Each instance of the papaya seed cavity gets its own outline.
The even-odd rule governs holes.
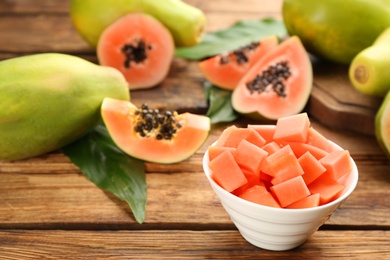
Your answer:
[[[250,81],[246,83],[246,86],[252,95],[255,92],[262,93],[268,90],[270,88],[267,86],[271,86],[271,90],[275,92],[278,96],[282,97],[286,97],[285,86],[285,82],[291,75],[290,69],[287,61],[282,61],[270,66],[265,70],[261,73],[257,74],[255,78]]]
[[[178,129],[182,127],[181,123],[176,121],[178,114],[176,111],[172,111],[168,110],[164,112],[161,112],[157,109],[149,109],[148,105],[145,102],[140,108],[135,109],[135,124],[134,131],[142,137],[154,137],[158,140],[169,140],[173,139]]]
[[[258,42],[253,42],[249,44],[232,51],[225,54],[221,54],[220,57],[221,57],[220,62],[221,65],[228,64],[228,63],[233,61],[240,65],[249,62],[248,53],[249,52],[254,51],[261,44]]]
[[[369,79],[369,71],[367,70],[365,66],[360,65],[356,67],[354,71],[354,77],[357,82],[361,84],[365,84]]]
[[[126,68],[130,68],[132,62],[138,63],[142,63],[143,61],[147,59],[147,52],[152,49],[152,45],[147,45],[144,40],[140,39],[137,39],[130,43],[126,43],[121,49],[121,52],[124,54],[125,58],[124,65]]]

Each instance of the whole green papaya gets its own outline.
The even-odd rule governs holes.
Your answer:
[[[190,46],[198,44],[203,37],[206,25],[206,17],[203,11],[198,8],[180,0],[87,0],[71,0],[70,7],[70,12],[71,18],[75,27],[78,32],[91,46],[96,47],[101,33],[110,25],[118,19],[126,14],[137,12],[142,12],[150,15],[154,17],[167,27],[173,36],[176,46]]]
[[[130,99],[129,89],[123,75],[115,69],[100,66],[75,56],[55,53],[29,55],[0,61],[0,160],[19,160],[44,154],[60,148],[81,137],[93,128],[100,121],[100,107],[105,96],[126,100]]]
[[[386,96],[390,89],[390,75],[389,71],[390,65],[390,27],[382,32],[372,45],[364,49],[355,56],[350,65],[349,70],[349,77],[352,84],[358,91],[364,94],[382,97]]]
[[[283,19],[289,34],[298,36],[308,51],[317,56],[336,63],[350,64],[355,55],[372,44],[379,34],[386,28],[390,26],[390,0],[323,0],[319,1],[307,0],[284,0],[282,10]]]

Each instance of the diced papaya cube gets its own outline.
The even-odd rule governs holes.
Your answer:
[[[306,197],[291,204],[286,207],[287,208],[293,209],[308,208],[316,207],[320,205],[320,195],[318,192],[317,194],[313,194]]]
[[[278,184],[271,187],[270,186],[270,190],[275,197],[276,197],[279,203],[282,207],[285,207],[289,205],[310,195],[310,192],[303,179],[302,176],[298,176]]]
[[[274,176],[268,174],[262,171],[260,173],[260,181],[267,182],[269,182],[269,184]]]
[[[267,152],[268,152],[269,155],[272,154],[282,148],[281,147],[281,146],[275,142],[273,141],[270,142],[266,144],[262,147],[261,148]]]
[[[266,160],[271,170],[274,174],[274,177],[271,182],[274,185],[300,175],[305,174],[297,159],[289,146],[287,145],[267,157]]]
[[[263,147],[266,142],[266,140],[257,132],[254,129],[246,128],[248,132],[247,136],[243,138],[246,140],[259,147]]]
[[[252,180],[258,179],[256,180],[260,180],[260,172],[254,172],[250,170],[245,168],[241,168],[241,169],[243,173],[247,179],[248,181],[254,179]]]
[[[350,173],[352,170],[352,164],[350,159],[350,155],[348,150],[337,150],[330,153],[326,156],[320,159],[320,163],[325,167],[327,171],[327,175],[331,175],[334,180],[337,180],[346,174]]]
[[[283,163],[284,158],[290,156],[288,155],[293,155],[294,157],[294,154],[289,145],[285,146],[280,149],[272,154],[268,155],[267,159],[266,157],[266,161],[267,161],[269,166],[274,173],[276,173],[280,170],[282,170],[286,167],[285,166]]]
[[[257,173],[257,174],[250,171],[244,170],[243,171],[243,172],[248,182],[232,192],[234,195],[238,196],[243,192],[249,188],[250,188],[256,185],[264,185],[264,184],[261,180],[260,182],[259,173]]]
[[[302,155],[308,151],[318,160],[324,157],[328,154],[328,152],[312,145],[306,144],[308,143],[289,142],[284,144],[288,145],[287,144],[290,146],[294,153],[297,158],[301,157]]]
[[[326,168],[308,151],[300,157],[299,156],[298,161],[302,168],[304,172],[302,176],[306,184],[307,185],[314,181],[317,178],[326,171]]]
[[[275,142],[270,142],[263,146],[262,149],[267,152],[268,152],[268,156],[281,149],[281,147]],[[275,175],[272,171],[268,164],[267,159],[263,160],[260,170],[270,176],[274,177]]]
[[[259,204],[272,207],[280,208],[280,204],[276,201],[272,195],[264,186],[260,185],[256,185],[252,187],[243,192],[240,196],[243,199]]]
[[[216,143],[215,146],[224,146],[224,145],[226,141],[229,137],[232,131],[238,128],[234,125],[231,125],[223,130]]]
[[[209,156],[209,160],[211,161],[216,157],[223,152],[227,150],[231,151],[232,154],[234,154],[234,151],[237,149],[232,147],[214,146],[210,146],[208,149]]]
[[[266,143],[272,142],[273,141],[273,137],[276,126],[277,125],[254,125],[250,124],[249,123],[248,128],[252,128],[258,132],[266,141]]]
[[[310,145],[314,146],[328,152],[332,152],[334,149],[334,147],[332,145],[325,136],[324,136],[312,127],[310,127],[308,133],[308,135],[306,143]]]
[[[292,116],[287,116],[277,119],[276,126],[273,138],[276,141],[302,142],[306,142],[310,125],[310,121],[307,113],[299,113],[301,114],[290,115]]]
[[[275,185],[295,177],[300,176],[304,174],[304,172],[296,157],[292,155],[290,155],[285,157],[283,161],[285,164],[285,166],[283,170],[279,170],[278,172],[274,173],[274,177],[271,181],[272,184]]]
[[[271,181],[273,177],[274,176],[271,176],[263,172],[260,172],[260,182],[262,182],[267,189],[268,191],[269,189],[272,185]]]
[[[336,181],[325,174],[323,174],[310,184],[308,186],[309,191],[310,189],[311,194],[319,193],[320,195],[320,205],[323,205],[337,199],[337,198],[344,188],[344,186]]]
[[[244,139],[260,147],[262,147],[265,143],[266,142],[264,138],[253,129],[249,128],[228,127],[230,128],[225,129],[223,133],[223,138],[219,138],[216,145],[219,146],[234,147],[236,148],[243,139]]]
[[[259,173],[261,164],[268,154],[267,152],[266,152],[261,148],[248,141],[244,138],[237,147],[235,154],[234,152],[234,157],[239,166],[242,167],[246,168],[252,171],[252,172]]]
[[[273,172],[269,166],[267,159],[266,157],[265,160],[264,159],[260,168],[260,171],[263,172],[268,175],[272,177],[275,177],[275,173]]]
[[[231,192],[234,190],[247,183],[247,180],[244,174],[235,160],[231,152],[229,151],[225,151],[219,155],[213,160],[209,162],[209,167],[211,171],[211,176],[215,181],[217,183],[223,188],[229,192]]]

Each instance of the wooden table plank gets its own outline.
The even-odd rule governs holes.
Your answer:
[[[42,231],[30,230],[0,230],[0,254],[7,259],[23,259],[37,258],[54,259],[58,258],[66,259],[166,259],[260,259],[277,258],[290,259],[328,259],[332,257],[351,259],[386,259],[390,253],[390,231],[318,231],[303,245],[295,249],[281,252],[264,250],[253,246],[244,240],[236,230],[226,231],[104,231],[97,232],[89,231],[70,231],[48,230]]]
[[[81,228],[112,229],[129,228],[133,229],[144,228],[178,228],[183,229],[201,227],[205,229],[212,229],[216,227],[224,227],[231,228],[232,224],[202,173],[171,173],[163,174],[147,174],[148,192],[147,210],[145,224],[141,226],[135,222],[127,204],[117,199],[110,194],[99,189],[92,184],[80,174],[58,174],[54,175],[28,174],[1,174],[1,184],[13,188],[1,188],[0,195],[3,199],[0,202],[0,228],[36,228],[40,229],[57,228],[63,229],[72,228]],[[374,167],[370,165],[360,169],[371,169],[370,175],[362,175],[356,190],[326,224],[347,227],[379,227],[388,228],[390,224],[390,193],[388,187],[390,179],[382,170],[388,171],[389,167]]]
[[[344,68],[335,68],[332,64],[315,64],[315,88],[306,110],[311,112],[313,101],[319,101],[331,109],[322,114],[311,113],[314,127],[334,142],[349,150],[359,169],[359,182],[357,188],[348,199],[316,233],[301,247],[287,252],[272,252],[253,247],[242,238],[222,207],[203,174],[201,162],[204,152],[228,124],[213,125],[210,137],[196,154],[184,162],[168,165],[146,163],[148,194],[146,220],[142,225],[135,221],[127,204],[92,184],[65,156],[58,151],[35,158],[14,162],[0,162],[0,257],[7,259],[45,258],[50,259],[127,259],[131,257],[138,259],[200,259],[244,259],[273,258],[326,259],[337,257],[348,259],[386,259],[390,254],[390,163],[373,136],[352,132],[334,123],[333,118],[340,122],[351,122],[368,132],[373,131],[372,123],[368,128],[360,121],[342,114],[344,107],[329,107],[329,103],[319,91],[330,90],[334,95],[331,102],[342,101],[340,105],[353,104],[354,99],[364,105],[359,108],[354,107],[362,117],[372,118],[380,99],[371,99],[350,90]],[[85,43],[75,30],[69,16],[69,1],[51,0],[30,1],[22,0],[0,1],[0,60],[32,53],[47,52],[59,52],[73,54],[97,63],[95,51]],[[148,101],[149,106],[204,113],[208,106],[203,93],[203,77],[195,62],[175,59],[168,77],[162,84],[151,90],[131,91],[132,101],[138,105]],[[238,5],[236,0],[184,0],[206,11],[208,19],[207,32],[226,28],[240,19],[259,19],[271,16],[281,20],[280,10],[283,0],[241,0]],[[249,123],[270,123],[241,118],[233,124],[244,126]]]
[[[97,188],[83,176],[79,169],[60,153],[54,153],[28,160],[8,163],[4,162],[0,163],[0,197],[4,198],[0,203],[0,228],[67,228],[84,227],[102,229],[109,227],[119,229],[123,227],[134,229],[142,228],[133,219],[127,204],[118,200],[111,195]],[[193,156],[184,162],[170,165],[163,165],[150,163],[146,163],[148,190],[147,215],[145,225],[151,228],[163,227],[174,228],[194,228],[198,225],[204,228],[226,227],[232,229],[232,224],[212,190],[202,172],[201,160],[207,146],[214,142],[219,134],[228,124],[214,125],[212,133],[201,149]],[[327,223],[331,226],[390,227],[390,190],[388,186],[390,182],[390,163],[372,137],[346,132],[338,132],[331,135],[334,141],[350,151],[357,164],[360,173],[357,189]],[[314,127],[326,135],[333,132],[313,121]],[[237,122],[238,127],[246,124]],[[41,201],[40,205],[34,202]]]

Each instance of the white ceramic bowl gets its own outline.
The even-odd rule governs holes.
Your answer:
[[[345,176],[343,182],[345,186],[344,190],[339,198],[327,204],[313,208],[297,209],[282,209],[265,206],[248,201],[240,198],[223,189],[212,179],[210,170],[208,166],[209,160],[208,152],[206,152],[203,159],[203,166],[205,174],[213,189],[219,198],[224,208],[243,237],[250,243],[258,247],[269,250],[278,251],[282,251],[292,249],[302,244],[323,224],[328,220],[331,215],[340,205],[352,193],[356,186],[358,181],[358,170],[354,161],[350,158],[352,163],[353,169],[351,173]],[[336,148],[341,149],[339,146],[331,142]]]

